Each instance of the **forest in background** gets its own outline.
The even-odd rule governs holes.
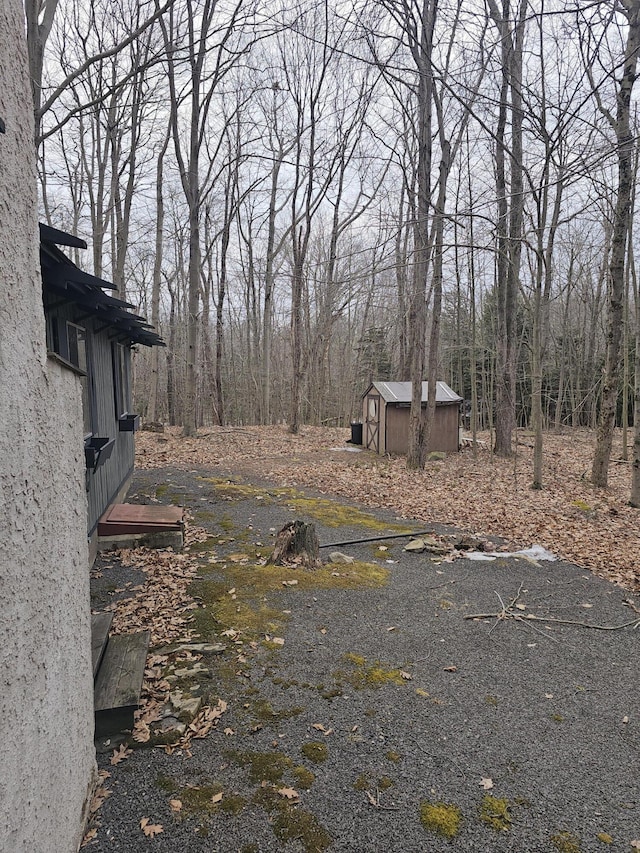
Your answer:
[[[158,328],[168,347],[139,352],[135,359],[134,400],[145,419],[180,424],[192,435],[199,425],[270,423],[343,425],[360,415],[359,399],[371,380],[445,379],[465,400],[468,428],[495,430],[497,452],[510,453],[516,425],[534,428],[539,460],[533,483],[540,486],[543,429],[600,424],[593,483],[605,485],[613,424],[637,425],[640,373],[639,303],[632,227],[638,155],[634,85],[640,31],[639,2],[392,0],[263,3],[259,0],[112,0],[87,6],[66,0],[25,0],[37,120],[42,212],[45,222],[86,238],[91,249],[74,257],[78,265],[114,282],[121,296]],[[419,404],[411,409],[416,443],[423,442],[428,431]]]

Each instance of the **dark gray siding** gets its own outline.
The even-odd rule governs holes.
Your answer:
[[[91,431],[94,436],[114,438],[116,443],[110,457],[95,470],[87,470],[86,479],[88,506],[88,534],[92,533],[102,515],[133,471],[134,461],[134,434],[130,432],[120,432],[118,427],[114,383],[113,344],[117,342],[113,335],[113,328],[103,328],[91,317],[83,317],[78,306],[65,304],[46,311],[48,343],[49,349],[56,349],[63,358],[69,358],[66,349],[66,322],[69,321],[83,327],[87,333],[87,351],[90,407],[91,411]],[[126,368],[130,370],[130,350],[126,345],[124,349]]]

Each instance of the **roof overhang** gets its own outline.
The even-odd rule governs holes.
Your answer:
[[[44,298],[54,298],[60,301],[75,304],[88,316],[92,316],[104,328],[109,328],[116,338],[121,337],[133,344],[141,344],[147,346],[165,346],[164,342],[145,318],[132,312],[133,305],[106,293],[104,289],[117,290],[113,284],[81,270],[59,249],[59,245],[87,249],[87,244],[79,238],[41,223],[40,228],[41,264]]]

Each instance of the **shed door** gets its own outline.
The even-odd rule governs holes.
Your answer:
[[[365,428],[365,440],[364,444],[367,449],[375,449],[376,452],[380,452],[379,444],[380,436],[380,397],[376,395],[368,395],[366,403]]]

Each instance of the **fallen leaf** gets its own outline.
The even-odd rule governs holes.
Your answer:
[[[635,849],[640,850],[640,840],[633,840],[630,842],[630,846]]]
[[[282,584],[286,586],[293,586],[298,585],[298,580],[294,579],[290,579],[292,580],[284,580],[283,579]]]
[[[457,666],[452,665],[453,666],[444,667],[442,671],[454,673],[457,672]]]
[[[235,734],[235,732],[232,728],[228,727],[224,729],[224,734],[228,736],[231,736]]]
[[[392,627],[388,627],[387,630],[388,632],[392,632],[396,630],[396,626],[390,626]]]
[[[417,688],[415,692],[418,695],[425,698],[429,698],[430,694],[425,690],[421,688]]]
[[[291,788],[282,788],[278,790],[278,794],[287,799],[292,800],[298,799],[299,795],[298,792]]]
[[[413,680],[413,676],[409,673],[401,670],[400,673],[401,677],[405,680]]]
[[[277,637],[273,637],[271,640],[272,643],[276,645],[282,646],[286,643],[285,642],[284,638]]]
[[[516,603],[516,608],[522,611],[523,611],[526,609],[526,605],[525,605],[522,603]]]
[[[114,750],[113,754],[110,760],[110,764],[114,766],[118,764],[123,760],[127,758],[132,754],[132,750],[127,748],[125,744],[123,744],[116,750]]]
[[[629,718],[626,714],[622,719],[622,723],[624,724],[628,724],[629,722]]]
[[[480,786],[485,790],[489,790],[493,788],[494,784],[491,778],[483,777],[480,781]]]
[[[137,742],[141,743],[145,743],[150,740],[151,734],[149,727],[147,723],[143,721],[138,721],[135,725],[133,731],[133,739]]]
[[[150,818],[143,817],[140,822],[140,826],[144,833],[146,837],[152,838],[159,834],[163,832],[163,826],[159,824],[153,824],[149,823]]]
[[[84,836],[81,844],[81,848],[88,844],[91,841],[96,838],[97,834],[97,828],[93,828],[88,830]]]
[[[182,801],[178,799],[171,799],[169,802],[170,808],[172,812],[179,812],[182,808]]]
[[[211,804],[216,804],[223,800],[223,792],[219,792],[219,793],[214,794],[211,799]]]

